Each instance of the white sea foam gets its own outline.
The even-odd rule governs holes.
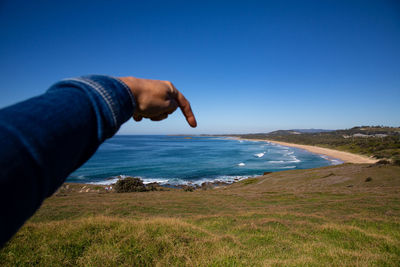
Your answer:
[[[239,166],[245,166],[245,163],[242,162],[237,165]]]
[[[332,165],[338,165],[343,163],[343,161],[337,159],[331,158],[327,156],[323,155],[319,155],[320,157],[331,162]]]
[[[270,161],[267,162],[277,164],[288,163],[298,163],[302,161],[297,158],[297,157],[293,155],[289,155],[288,159],[290,160],[284,160]]]
[[[119,176],[114,176],[109,178],[105,180],[94,182],[88,182],[88,184],[107,185],[110,185],[116,183],[119,179],[123,179],[127,177],[132,177],[128,175],[117,175]]]
[[[207,178],[199,179],[195,181],[186,180],[179,178],[147,178],[137,177],[142,179],[144,184],[147,184],[156,182],[162,185],[171,185],[175,186],[180,185],[196,185],[200,186],[203,182],[212,182],[210,183],[218,182],[233,183],[248,178],[260,176],[261,174],[257,175],[237,176],[227,176],[223,175],[215,178]],[[131,176],[124,175],[120,175],[106,180],[95,182],[89,182],[88,184],[104,185],[108,185],[115,184],[118,180]]]
[[[129,175],[117,175],[119,176],[112,177],[106,180],[99,181],[95,182],[88,182],[88,184],[106,185],[110,185],[116,183],[118,180],[127,178],[128,177],[133,177]],[[142,179],[144,184],[154,183],[154,182],[162,184],[164,183],[168,183],[168,179],[161,179],[149,178],[145,178],[138,176],[134,176],[141,179]]]
[[[155,183],[164,184],[168,182],[168,179],[156,179],[148,178],[144,178],[143,181],[144,184]]]
[[[291,160],[287,161],[288,162],[293,163],[297,163],[302,161],[300,160],[296,157],[297,156],[291,155],[289,156]]]
[[[254,154],[254,156],[260,158],[264,156],[265,154],[265,152],[260,153]]]
[[[336,165],[343,164],[343,161],[338,160],[334,159],[331,160],[332,165]]]
[[[200,179],[195,180],[197,181],[190,181],[177,178],[170,179],[165,183],[161,183],[161,185],[167,185],[165,184],[174,185],[196,185],[200,186],[202,183],[207,182],[213,183],[217,182],[232,183],[248,178],[260,176],[261,174],[260,175],[256,175],[238,176],[228,176],[224,175],[213,178],[209,178],[207,177]]]
[[[120,179],[118,178],[112,178],[114,179],[110,179],[96,182],[88,182],[88,184],[104,185],[110,185],[115,183]]]
[[[286,166],[284,167],[279,168],[281,169],[289,169],[296,168],[296,166]]]
[[[236,182],[241,180],[249,178],[254,177],[260,176],[261,174],[260,175],[256,175],[238,176],[226,176],[224,175],[216,177],[218,178],[212,179],[211,179],[212,182],[216,182],[218,181],[230,183]],[[210,180],[206,180],[209,181],[211,181]]]
[[[276,152],[280,154],[287,155],[289,152],[289,150],[283,149],[274,150],[276,151]]]

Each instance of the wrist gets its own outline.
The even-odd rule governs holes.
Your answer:
[[[140,80],[140,79],[132,77],[118,77],[118,79],[122,81],[122,82],[126,84],[134,96],[136,100],[137,99],[138,91],[139,91],[138,80]]]

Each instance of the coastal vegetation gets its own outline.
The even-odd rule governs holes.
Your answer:
[[[204,190],[200,188],[192,191],[182,189],[166,188],[162,191],[119,193],[108,191],[99,185],[65,184],[57,193],[45,201],[40,209],[0,251],[0,266],[176,266],[297,266],[301,265],[314,266],[395,266],[400,264],[400,167],[386,164],[343,164],[335,166],[304,170],[294,170],[270,173],[260,177],[241,181],[228,186],[221,186]]]
[[[360,127],[354,127],[350,129],[330,131],[318,130],[313,131],[309,130],[281,130],[268,133],[251,134],[239,135],[240,137],[248,139],[265,139],[300,144],[317,146],[340,150],[363,155],[372,156],[378,159],[389,159],[393,164],[400,165],[400,128],[396,127],[370,126],[362,126]]]
[[[154,191],[158,189],[153,184],[147,185],[146,186],[140,178],[132,177],[125,177],[127,178],[119,179],[115,184],[114,189],[117,193],[138,192]]]

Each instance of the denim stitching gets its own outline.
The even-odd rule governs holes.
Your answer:
[[[89,83],[94,87],[102,91],[106,97],[108,101],[109,100],[111,102],[111,106],[114,107],[116,106],[111,95],[108,94],[107,90],[98,83],[94,81],[89,79],[84,79],[83,77],[83,80],[87,81]]]
[[[136,104],[132,91],[130,89],[124,82],[117,78],[111,77],[109,78],[112,78],[116,80],[127,90],[132,102],[134,108],[136,105]]]
[[[103,93],[102,95],[105,100],[110,108],[113,118],[114,124],[114,128],[117,127],[117,121],[115,112],[114,107],[116,107],[116,106],[112,98],[109,94],[106,89],[99,84],[91,80],[87,79],[81,79],[91,85],[92,85],[93,88],[98,89],[101,94],[101,92]]]
[[[74,81],[81,82],[89,86],[94,89],[95,89],[96,93],[97,91],[105,101],[109,108],[112,114],[114,124],[114,128],[116,128],[117,122],[115,112],[113,108],[114,104],[111,97],[107,92],[100,84],[93,82],[89,80],[78,78],[71,78],[63,81],[67,81],[70,80]]]

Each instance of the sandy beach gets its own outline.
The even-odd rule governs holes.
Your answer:
[[[342,151],[326,148],[314,146],[297,144],[277,141],[272,140],[260,139],[254,139],[236,138],[238,139],[254,141],[258,141],[269,142],[279,144],[285,146],[298,148],[306,150],[310,152],[328,156],[329,157],[335,158],[348,163],[375,163],[379,160],[368,157],[360,155]]]

